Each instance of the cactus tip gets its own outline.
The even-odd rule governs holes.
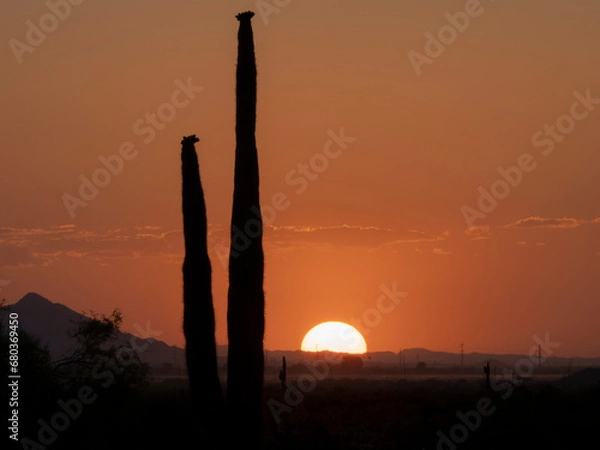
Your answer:
[[[250,11],[246,11],[235,15],[239,22],[240,21],[243,19],[250,19],[254,16],[254,12]]]
[[[192,145],[197,142],[199,142],[199,138],[194,134],[195,135],[185,136],[184,136],[181,142],[182,146],[184,144],[192,144]]]

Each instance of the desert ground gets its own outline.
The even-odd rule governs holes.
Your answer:
[[[310,376],[299,367],[292,367],[288,374],[286,392],[273,371],[266,374],[264,392],[263,449],[517,449],[567,449],[584,448],[588,439],[594,439],[599,417],[597,406],[600,400],[600,385],[579,387],[558,374],[546,374],[514,382],[498,378],[487,390],[482,374],[437,374],[360,372],[328,373],[326,377]],[[211,448],[192,419],[187,381],[185,377],[172,376],[155,379],[143,388],[121,391],[118,385],[99,393],[97,401],[84,407],[83,413],[61,432],[49,448],[58,449],[139,449],[186,448],[188,440],[196,448]],[[49,400],[46,416],[47,421],[58,406]],[[32,429],[23,428],[23,434],[35,437],[37,425]],[[597,369],[588,369],[587,378],[592,379],[598,375]]]

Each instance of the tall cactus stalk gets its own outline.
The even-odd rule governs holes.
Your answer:
[[[229,281],[227,323],[228,327],[228,367],[227,402],[229,425],[239,435],[243,436],[247,447],[258,448],[260,442],[264,361],[263,345],[264,331],[264,293],[263,289],[264,261],[262,242],[263,226],[261,216],[251,210],[260,211],[259,192],[259,169],[255,135],[256,113],[256,68],[251,20],[254,14],[249,11],[236,15],[239,22],[238,39],[238,54],[236,76],[236,139],[234,185],[231,230],[231,246],[229,260]],[[244,250],[234,251],[235,239],[242,231],[250,241]]]
[[[211,284],[211,266],[208,254],[207,241],[207,225],[205,201],[199,171],[198,160],[194,144],[200,140],[195,136],[183,137],[181,154],[182,172],[182,204],[185,252],[183,267],[183,298],[184,310],[183,329],[186,342],[186,358],[193,409],[195,414],[207,430],[214,431],[220,418],[223,407],[223,394],[218,375],[215,334],[215,320]]]

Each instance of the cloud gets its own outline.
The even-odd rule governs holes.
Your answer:
[[[546,242],[542,242],[538,241],[536,242],[520,241],[516,241],[516,245],[521,246],[535,247],[540,248],[546,246]]]
[[[161,232],[157,230],[156,232],[152,233],[147,232],[145,233],[136,233],[135,235],[135,239],[146,239],[159,240],[163,240],[169,236],[171,234],[175,233],[179,233],[182,231],[177,231],[173,230]]]
[[[447,232],[444,232],[439,235],[432,234],[417,230],[412,229],[401,232],[403,231],[396,232],[397,238],[389,241],[378,247],[381,248],[392,246],[408,244],[413,244],[430,242],[446,241],[449,235]]]
[[[148,225],[146,226],[136,226],[135,229],[139,231],[152,230],[159,230],[162,228],[159,226],[152,225]]]
[[[286,256],[298,251],[306,251],[318,246],[333,249],[342,247],[347,248],[363,249],[368,252],[385,251],[397,251],[397,247],[402,247],[413,244],[442,242],[448,240],[451,234],[448,230],[443,230],[436,234],[429,233],[414,229],[396,230],[389,228],[367,224],[352,224],[342,223],[330,225],[308,224],[292,224],[265,226],[263,244],[269,255]],[[209,249],[223,261],[228,260],[229,246],[229,230],[215,225],[211,233],[209,228]]]
[[[44,228],[28,228],[8,227],[0,228],[0,245],[3,249],[0,253],[0,269],[17,269],[41,267],[49,267],[59,262],[76,259],[80,260],[84,259],[104,263],[108,259],[134,257],[138,255],[158,257],[165,254],[170,260],[178,250],[183,258],[182,230],[166,230],[154,225],[111,229],[101,231],[76,228],[74,224],[63,224]]]
[[[184,256],[183,233],[181,229],[168,229],[155,225],[145,225],[104,229],[82,229],[70,223],[43,228],[26,228],[10,227],[0,228],[0,269],[44,268],[62,264],[92,263],[102,267],[115,263],[117,258],[126,259],[155,258],[170,264],[181,264]],[[396,251],[407,245],[432,243],[428,250],[437,256],[450,254],[437,244],[449,240],[451,235],[447,229],[434,234],[414,229],[397,230],[371,225],[341,223],[330,225],[308,224],[290,224],[265,227],[264,245],[270,255],[285,256],[294,252],[311,250],[316,245],[334,248],[347,247],[363,249],[369,252],[380,250]],[[208,243],[212,259],[215,255],[221,260],[228,260],[230,227],[208,223]]]
[[[270,226],[265,229],[265,242],[278,242],[294,244],[305,243],[315,243],[350,246],[355,247],[357,246],[371,248],[380,245],[393,238],[395,234],[394,230],[377,226],[349,224],[321,225],[311,225],[302,224],[298,225],[288,225]]]
[[[489,226],[472,226],[464,230],[465,235],[472,240],[480,240],[489,239],[491,235],[491,230]]]
[[[388,228],[383,228],[372,226],[351,225],[347,224],[340,224],[342,225],[324,226],[294,225],[276,226],[270,226],[269,228],[275,231],[289,231],[301,233],[310,233],[322,231],[330,231],[334,230],[341,231],[378,231],[389,232],[394,231]]]
[[[537,216],[531,216],[531,217],[520,219],[512,223],[505,225],[504,228],[562,228],[560,229],[577,228],[587,222],[579,219],[565,217],[561,218],[545,218]]]

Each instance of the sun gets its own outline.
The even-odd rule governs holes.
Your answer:
[[[320,324],[312,328],[305,336],[301,344],[301,350],[309,352],[326,351],[356,354],[362,354],[367,352],[367,347],[365,339],[357,329],[346,323],[334,321],[328,321]]]

